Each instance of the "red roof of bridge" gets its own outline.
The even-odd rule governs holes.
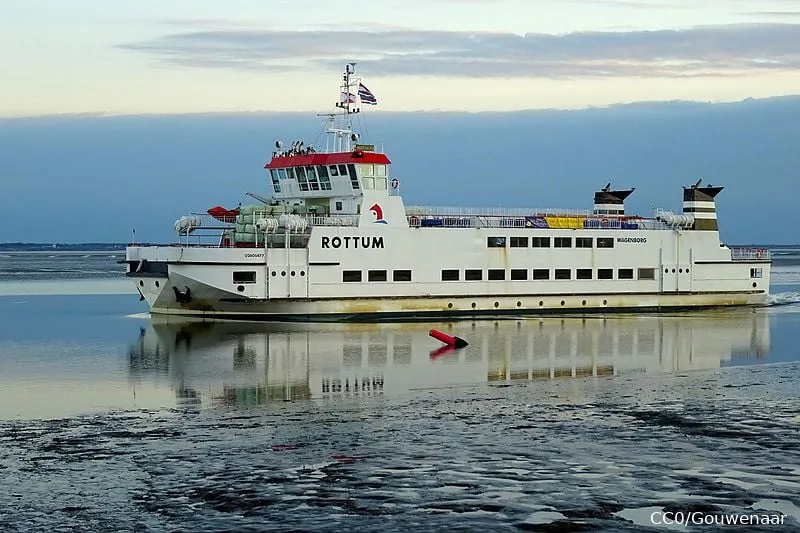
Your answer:
[[[275,157],[264,167],[268,169],[300,166],[342,164],[351,163],[374,164],[390,164],[391,162],[385,154],[373,152],[357,151],[351,152],[327,153],[315,153],[298,155]]]

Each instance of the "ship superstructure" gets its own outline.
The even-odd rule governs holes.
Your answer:
[[[348,64],[345,70],[335,113],[325,115],[326,146],[277,141],[267,168],[270,196],[246,193],[259,203],[228,209],[219,206],[175,221],[179,243],[160,246],[130,245],[127,250],[128,274],[154,313],[263,320],[344,320],[479,316],[521,313],[618,311],[753,305],[765,303],[769,287],[771,259],[768,250],[730,248],[720,241],[715,201],[722,188],[697,182],[683,188],[683,212],[657,211],[649,218],[627,214],[625,201],[634,189],[615,189],[609,184],[595,192],[592,210],[405,206],[388,155],[363,141],[352,125],[364,106],[378,102]]]

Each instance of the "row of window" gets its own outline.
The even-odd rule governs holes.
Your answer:
[[[595,269],[575,269],[575,280],[611,280],[615,279],[624,280],[656,280],[656,268],[623,268],[617,269],[617,278],[614,277],[614,269],[597,269],[595,278]],[[506,281],[507,270],[503,269],[488,269],[486,279],[490,281]],[[461,281],[461,271],[457,269],[447,269],[441,271],[441,281]],[[484,271],[480,269],[465,269],[463,281],[482,281]],[[573,279],[573,269],[553,269],[552,274],[552,280],[568,280]],[[529,280],[529,271],[525,269],[510,269],[508,279],[515,281]],[[532,269],[530,280],[551,280],[551,269]]]
[[[292,179],[296,180],[301,191],[332,190],[330,177],[349,177],[353,190],[360,190],[360,186],[357,172],[354,164],[340,164],[338,165],[315,165],[270,169],[270,173],[274,190],[277,194],[281,192],[281,180]],[[363,167],[369,167],[370,177],[364,177],[364,189],[387,189],[386,165],[359,165]],[[373,172],[377,175],[372,177]]]
[[[506,247],[507,240],[510,247],[519,248],[525,248],[529,247],[529,239],[531,247],[542,248],[551,248],[551,237],[487,237],[487,246],[491,248],[502,248]],[[573,248],[573,237],[553,237],[552,242],[554,248]],[[594,237],[576,237],[574,240],[575,248],[594,248]],[[596,242],[596,248],[614,248],[614,239],[610,237],[597,237]]]
[[[615,279],[614,275],[614,269],[589,269],[574,269],[574,279],[572,269],[552,269],[552,280],[594,280],[631,280],[635,279],[644,280],[656,280],[656,268],[619,268]],[[485,278],[490,281],[503,281],[507,279],[514,281],[535,280],[551,280],[551,269],[512,269],[508,271],[504,269],[487,269]],[[389,277],[387,270],[368,270],[366,280],[370,282],[387,282]],[[342,282],[363,282],[363,270],[344,270]],[[482,281],[484,277],[484,271],[480,269],[465,269],[463,277],[463,281]],[[441,281],[461,281],[461,271],[457,269],[446,269],[441,271]],[[399,282],[412,282],[411,270],[392,270],[392,281]]]

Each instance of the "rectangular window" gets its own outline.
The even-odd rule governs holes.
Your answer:
[[[379,177],[383,177],[387,176],[386,167],[386,165],[375,165],[375,175]]]
[[[559,280],[567,280],[571,279],[571,273],[570,269],[555,269],[555,275],[554,279]]]
[[[362,272],[359,270],[344,270],[343,273],[343,282],[362,282]]]
[[[533,272],[533,280],[549,280],[550,278],[550,271],[547,269],[534,269]]]
[[[232,275],[234,285],[235,284],[249,284],[256,283],[256,271],[234,271]]]
[[[592,237],[576,237],[575,248],[593,248],[593,241]]]
[[[576,274],[576,279],[581,280],[591,280],[592,278],[592,269],[577,269]]]
[[[281,168],[276,170],[278,170],[279,179],[281,180],[283,180],[287,179],[287,176],[286,169]]]
[[[368,282],[383,282],[387,281],[387,270],[368,270]]]
[[[375,178],[373,177],[364,177],[363,180],[363,188],[369,190],[375,189]]]
[[[302,167],[296,167],[295,169],[300,190],[303,191],[308,191],[309,187],[304,168]]]
[[[459,270],[455,269],[448,269],[446,270],[442,270],[441,277],[442,281],[459,281],[460,277],[459,276]]]
[[[762,278],[763,276],[763,268],[751,268],[750,271],[750,277],[753,278]]]
[[[383,177],[376,177],[375,180],[375,188],[378,190],[385,190],[388,188],[387,185],[387,178]]]
[[[339,165],[339,169],[340,175],[345,176],[349,173],[351,184],[353,189],[356,190],[360,189],[358,177],[354,163],[345,165]]]
[[[571,237],[554,237],[554,248],[571,248],[572,244],[572,240]]]
[[[614,246],[614,242],[613,238],[605,237],[598,237],[597,240],[597,248],[613,248]]]
[[[506,237],[487,237],[487,247],[494,248],[498,247],[503,248],[506,246]]]
[[[338,167],[335,165],[331,165],[330,168],[330,175],[331,177],[335,177],[339,176],[339,174]]]
[[[294,170],[293,168],[287,168],[286,171],[287,179],[296,179],[295,175]]]
[[[532,237],[532,247],[550,248],[550,237]]]
[[[630,280],[634,279],[634,273],[633,269],[619,269],[618,272],[618,279],[623,280]]]
[[[510,237],[510,247],[527,248],[528,246],[528,237]]]
[[[318,166],[317,171],[320,183],[321,189],[324,190],[330,190],[332,189],[327,166]]]
[[[472,269],[466,269],[465,272],[465,281],[478,281],[482,280],[482,270]]]
[[[393,270],[393,282],[411,282],[411,270]]]
[[[341,211],[343,208],[343,202],[341,201],[336,201],[335,204],[335,210],[337,211]]]
[[[307,166],[306,169],[307,178],[312,191],[316,191],[320,190],[320,187],[316,172],[315,167],[311,166]]]
[[[598,269],[597,276],[598,279],[603,280],[609,280],[613,279],[613,269]]]
[[[490,280],[497,281],[501,280],[505,280],[505,269],[489,269],[487,279]]]
[[[656,268],[638,268],[638,280],[655,280],[655,274]]]
[[[281,191],[278,174],[276,170],[274,169],[270,169],[270,171],[273,187],[275,193],[280,193]]]
[[[511,269],[510,274],[510,280],[528,280],[528,273],[527,269]]]

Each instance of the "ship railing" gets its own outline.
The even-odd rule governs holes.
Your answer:
[[[547,216],[563,216],[587,217],[593,215],[591,210],[566,209],[550,208],[514,208],[492,207],[465,207],[447,206],[443,207],[433,206],[406,206],[406,212],[408,216],[469,216],[502,217]]]
[[[768,261],[772,259],[770,250],[765,248],[752,248],[745,247],[741,248],[731,248],[731,260],[735,262],[764,261]]]

